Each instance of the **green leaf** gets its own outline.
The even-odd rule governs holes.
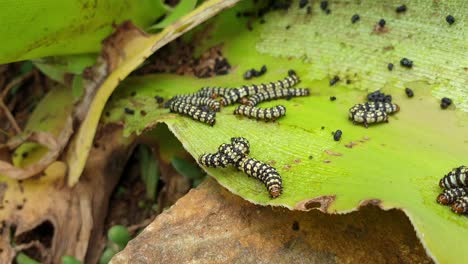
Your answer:
[[[97,54],[80,54],[78,55],[69,55],[65,56],[49,57],[35,60],[34,62],[35,66],[41,70],[45,74],[50,78],[54,80],[63,84],[66,84],[67,80],[71,74],[76,75],[81,75],[85,68],[91,66],[96,63]]]
[[[109,247],[105,249],[99,260],[99,264],[105,264],[109,263],[114,255],[118,253],[117,250],[114,249]]]
[[[407,214],[431,256],[441,263],[455,263],[468,258],[466,231],[468,227],[468,221],[435,202],[439,192],[438,181],[448,170],[466,163],[468,152],[468,91],[466,87],[466,73],[464,69],[467,30],[462,23],[449,25],[443,21],[448,12],[464,21],[463,0],[439,3],[412,2],[406,14],[396,14],[393,7],[400,4],[396,1],[383,4],[336,1],[331,5],[332,13],[328,16],[315,5],[311,15],[293,5],[289,10],[270,13],[265,16],[265,24],[253,22],[253,32],[246,28],[247,19],[236,17],[235,13],[249,10],[246,3],[223,13],[212,23],[214,28],[209,39],[197,49],[204,50],[213,45],[223,43],[223,54],[234,67],[230,74],[209,79],[198,79],[186,76],[161,75],[130,78],[123,83],[106,107],[112,114],[105,122],[125,122],[125,134],[138,133],[163,121],[195,158],[204,153],[216,151],[218,146],[234,136],[243,136],[250,140],[252,157],[275,165],[283,178],[284,192],[278,199],[271,199],[262,183],[232,168],[221,169],[205,168],[208,173],[229,190],[256,204],[284,206],[291,209],[306,210],[317,208],[330,213],[343,213],[355,210],[366,203],[377,204],[384,209],[399,208]],[[263,108],[283,103],[287,108],[287,115],[273,124],[237,117],[232,114],[235,106],[226,107],[216,115],[216,125],[212,127],[172,113],[155,105],[153,97],[155,91],[166,99],[176,94],[193,92],[203,86],[238,86],[247,83],[241,78],[245,71],[260,64],[269,66],[267,74],[248,83],[267,82],[283,78],[289,69],[295,69],[303,81],[297,86],[311,88],[312,96],[262,103]],[[402,111],[390,117],[389,123],[376,125],[366,128],[353,124],[348,119],[348,110],[352,105],[365,101],[366,92],[377,90],[392,94],[394,102],[400,105]],[[122,113],[122,108],[131,102],[138,110],[147,111],[147,116],[129,116]],[[440,109],[440,98],[445,96],[452,98],[456,107],[445,110]],[[386,18],[388,33],[379,33],[374,30],[377,21],[382,17]],[[398,61],[405,56],[414,61],[413,69],[400,68]],[[344,132],[341,141],[334,141],[331,133],[339,128]],[[415,98],[407,98],[404,92],[405,86],[415,90]],[[342,79],[334,87],[328,84],[335,74]],[[362,19],[353,25],[350,18],[358,11]],[[138,97],[131,98],[127,91],[138,87]],[[396,65],[393,71],[386,70],[389,61]],[[330,101],[329,96],[337,96],[337,101]]]
[[[62,259],[62,264],[81,264],[83,263],[75,258],[76,257],[70,256],[63,256]]]
[[[174,168],[177,172],[183,176],[193,180],[201,178],[205,175],[200,169],[199,167],[192,163],[182,158],[177,157],[173,157],[171,161],[171,163]]]
[[[141,176],[146,188],[146,198],[152,200],[156,200],[156,194],[159,177],[159,167],[158,163],[153,154],[150,147],[143,145],[138,145],[138,156],[140,160],[140,170]]]
[[[138,26],[144,28],[150,26],[155,20],[166,12],[160,1],[148,0],[133,1],[115,0],[104,0],[100,1],[88,0],[70,0],[66,1],[54,0],[44,0],[40,1],[30,0],[7,0],[0,3],[0,15],[2,23],[0,30],[0,38],[5,40],[0,47],[0,63],[4,63],[48,56],[97,52],[100,50],[102,40],[112,32],[112,25],[127,20],[131,20]]]
[[[197,0],[185,0],[180,2],[165,19],[159,23],[152,26],[148,29],[151,30],[162,29],[174,22],[194,9],[197,3]]]
[[[124,249],[131,237],[130,234],[128,230],[125,226],[119,225],[113,225],[108,231],[107,238],[108,236],[109,241],[111,241],[117,245],[118,245],[120,249]]]
[[[16,262],[19,264],[39,264],[41,263],[31,258],[25,254],[21,252],[16,256]]]

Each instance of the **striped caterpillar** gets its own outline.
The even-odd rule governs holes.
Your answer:
[[[458,214],[461,214],[468,213],[468,196],[464,196],[459,198],[452,204],[452,211],[453,211]]]
[[[452,204],[453,202],[459,198],[464,196],[468,196],[468,187],[462,187],[460,188],[447,189],[441,194],[437,197],[437,202],[444,205]]]
[[[210,125],[212,127],[215,123],[215,114],[214,112],[210,112],[204,111],[200,109],[195,106],[179,101],[172,101],[170,104],[170,111],[182,114],[189,116],[193,119]]]
[[[269,193],[272,198],[278,197],[282,192],[282,179],[276,169],[267,164],[247,156],[250,152],[250,145],[247,139],[240,137],[231,138],[231,144],[223,144],[218,148],[218,152],[211,154],[202,154],[199,159],[200,164],[209,167],[225,167],[228,165],[234,165],[238,170],[242,171],[248,175],[256,178],[263,182],[267,188]]]
[[[380,109],[375,109],[377,110],[371,111],[359,110],[351,114],[350,112],[350,119],[353,120],[353,123],[363,123],[366,128],[369,126],[367,125],[373,123],[388,122],[388,117],[385,111],[384,111]]]
[[[223,144],[218,148],[218,152],[211,154],[204,154],[199,158],[199,162],[203,165],[209,167],[225,167],[228,165],[234,165],[240,159],[246,155],[250,153],[250,145],[247,139],[240,137],[232,137],[231,140],[231,144]]]
[[[264,91],[272,90],[277,89],[281,89],[290,88],[300,82],[299,78],[293,70],[289,70],[288,76],[281,80],[275,81],[277,82],[264,83],[257,85],[244,85],[238,88],[233,89],[229,92],[225,94],[221,100],[221,104],[224,106],[230,105],[238,101],[240,98],[258,93]]]
[[[261,92],[253,95],[249,97],[245,105],[254,106],[261,102],[266,101],[282,98],[286,98],[288,99],[292,97],[305,96],[311,95],[310,94],[310,90],[306,88],[288,88],[284,89],[274,89],[266,91]]]
[[[441,188],[450,189],[460,187],[468,187],[468,167],[464,166],[459,166],[461,167],[455,168],[446,175],[439,181],[439,185]]]
[[[278,105],[270,108],[259,108],[251,106],[244,105],[240,105],[234,110],[234,114],[239,115],[246,116],[249,118],[254,118],[258,120],[273,121],[283,116],[285,116],[286,112],[286,108],[282,105]]]
[[[236,165],[238,169],[242,171],[248,175],[256,178],[263,182],[267,188],[271,197],[275,198],[282,194],[282,180],[279,174],[276,169],[267,164],[252,158],[246,157],[240,159]]]
[[[206,97],[215,98],[219,96],[223,96],[227,94],[233,90],[231,89],[235,89],[235,88],[215,87],[202,87],[199,91],[194,94],[197,96],[202,97]]]
[[[374,111],[378,109],[381,110],[385,111],[387,114],[391,114],[399,111],[399,106],[393,103],[373,102],[366,102],[366,103],[354,105],[349,111],[351,118],[351,114],[361,110],[368,111]]]
[[[192,95],[188,95],[184,96],[180,95],[172,98],[165,104],[166,107],[172,103],[173,101],[177,101],[182,102],[193,105],[194,106],[208,106],[211,110],[216,111],[220,111],[220,103],[217,101],[211,98],[205,97],[200,97]]]

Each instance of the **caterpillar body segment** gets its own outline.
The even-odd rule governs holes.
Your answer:
[[[210,125],[212,127],[215,123],[215,114],[214,112],[210,112],[204,111],[190,104],[179,101],[173,101],[170,105],[170,111],[178,113],[189,116],[193,119]]]
[[[240,105],[234,110],[234,114],[236,115],[240,115],[259,120],[269,121],[273,121],[283,116],[285,116],[286,112],[286,107],[282,105],[278,105],[270,108],[261,108],[250,106],[244,105]]]
[[[265,163],[249,157],[245,157],[240,159],[236,165],[238,169],[242,171],[248,175],[258,179],[265,184],[271,197],[275,198],[282,194],[282,179],[276,169]]]

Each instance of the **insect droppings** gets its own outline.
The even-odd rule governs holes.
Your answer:
[[[387,68],[390,72],[391,71],[393,70],[394,64],[392,63],[388,63]]]
[[[380,19],[378,23],[380,27],[384,27],[386,25],[386,21],[384,19]]]
[[[154,97],[155,99],[158,104],[162,103],[164,100],[164,98],[160,96],[156,96]]]
[[[414,94],[413,90],[409,88],[405,88],[405,92],[408,98],[409,97],[410,98],[414,96]]]
[[[335,141],[340,141],[342,135],[342,131],[341,130],[337,130],[333,133],[333,137]]]
[[[331,86],[335,85],[339,80],[340,82],[340,80],[339,76],[335,75],[329,82],[330,87]]]
[[[442,109],[446,109],[447,108],[452,104],[452,100],[449,98],[445,97],[441,99],[441,103],[440,105]]]
[[[402,58],[400,61],[400,65],[407,68],[412,68],[413,66],[413,61],[408,59],[409,58]]]
[[[134,110],[130,108],[126,107],[125,106],[124,111],[125,113],[129,115],[134,115]]]
[[[451,24],[455,23],[455,19],[452,15],[448,15],[446,18],[446,22],[450,25],[453,25]]]
[[[400,5],[402,6],[398,6],[395,11],[397,12],[395,13],[402,13],[407,11],[407,9],[406,5]]]
[[[351,21],[353,24],[360,20],[360,18],[359,14],[355,14],[351,17]]]
[[[328,8],[328,1],[321,1],[320,6],[320,8],[324,11],[326,11]]]
[[[335,101],[337,99],[336,96],[331,96],[330,99],[330,101]]]

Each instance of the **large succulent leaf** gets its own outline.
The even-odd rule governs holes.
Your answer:
[[[236,12],[246,10],[248,3],[223,13],[215,22],[211,37],[199,50],[214,44],[224,43],[223,53],[236,68],[230,75],[207,80],[169,75],[136,77],[126,80],[106,108],[111,115],[104,120],[108,122],[125,121],[125,134],[138,133],[163,121],[195,158],[203,153],[216,151],[217,147],[233,136],[243,136],[251,140],[251,156],[275,165],[283,177],[284,194],[276,199],[271,199],[261,183],[233,169],[205,169],[225,187],[248,200],[259,204],[284,206],[292,209],[307,210],[318,208],[329,213],[342,213],[355,210],[362,204],[374,203],[385,209],[400,208],[408,215],[424,244],[435,259],[443,263],[453,263],[468,259],[466,228],[468,221],[434,202],[439,190],[438,181],[450,168],[466,163],[468,152],[468,129],[466,72],[462,65],[466,60],[466,33],[462,1],[440,2],[412,1],[406,13],[397,15],[394,11],[399,2],[388,2],[382,4],[335,2],[330,6],[332,13],[328,16],[315,5],[311,16],[294,6],[288,11],[281,11],[267,15],[265,24],[253,23],[253,32],[246,29],[247,20],[236,18]],[[233,106],[222,109],[216,118],[216,125],[212,127],[172,114],[156,105],[153,97],[157,95],[165,97],[195,91],[202,86],[211,85],[235,86],[246,83],[242,79],[243,72],[253,67],[259,68],[263,64],[268,65],[268,73],[255,81],[265,82],[283,78],[289,68],[295,69],[302,80],[301,87],[311,87],[311,97],[261,104],[266,107],[280,103],[287,107],[287,116],[274,123],[265,123],[233,116]],[[402,110],[390,118],[390,123],[372,126],[368,129],[354,125],[347,119],[347,111],[353,104],[365,101],[365,92],[378,89],[391,94]],[[446,110],[440,110],[438,99],[443,96],[450,96],[457,106]],[[399,62],[404,56],[414,60],[414,67],[410,70],[399,66]],[[387,32],[375,31],[375,24],[383,16],[387,21]],[[340,142],[333,141],[331,132],[340,128],[344,134]],[[444,20],[448,12],[458,18],[454,25],[449,26]],[[404,87],[411,87],[417,95],[409,100],[404,93]],[[327,82],[335,75],[341,76],[341,81],[331,88]],[[351,25],[350,17],[356,13],[361,14],[361,21]],[[136,109],[134,116],[124,114],[124,106]],[[386,70],[390,61],[396,65],[393,71]],[[335,95],[338,99],[333,102],[328,99]],[[130,96],[131,91],[138,91],[135,97]],[[139,115],[140,109],[148,114]]]
[[[0,2],[0,20],[2,24],[0,35],[3,40],[0,50],[0,63],[9,62],[55,55],[66,55],[83,53],[98,52],[101,46],[101,40],[112,32],[112,25],[127,20],[132,20],[134,24],[144,28],[151,25],[155,20],[166,12],[161,2],[157,0],[124,1],[106,0],[102,1],[86,0],[70,0],[66,1],[54,0],[33,1],[29,0],[9,0]]]

